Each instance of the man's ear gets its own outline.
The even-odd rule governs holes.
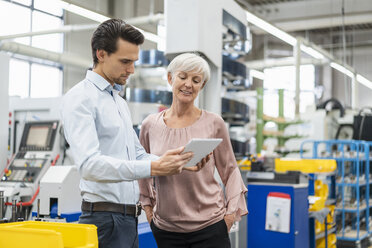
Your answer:
[[[105,58],[106,55],[107,57],[107,52],[102,49],[97,49],[96,51],[96,55],[98,59],[99,62],[103,62]]]

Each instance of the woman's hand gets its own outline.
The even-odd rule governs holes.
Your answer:
[[[227,228],[227,230],[229,233],[232,226],[234,223],[235,218],[235,214],[229,214],[224,216],[224,220],[226,224]]]
[[[197,164],[195,166],[189,167],[184,167],[183,170],[191,171],[196,172],[200,171],[208,162],[210,159],[212,155],[212,153],[209,154],[205,157]]]
[[[153,207],[149,206],[151,205],[147,205],[143,207],[143,208],[145,212],[148,223],[151,224],[151,223],[153,216]]]

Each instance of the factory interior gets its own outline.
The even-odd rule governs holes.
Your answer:
[[[221,199],[219,220],[224,220],[229,245],[189,245],[183,247],[298,248],[372,247],[372,0],[0,0],[0,248],[31,247],[35,248],[130,247],[146,248],[183,246],[161,244],[154,230],[183,235],[203,230],[219,222],[215,219],[197,220],[191,229],[171,229],[172,225],[160,216],[168,204],[169,217],[175,211],[181,220],[190,211],[208,213],[199,206],[211,206],[209,199]],[[63,101],[67,94],[92,73],[116,89],[112,83],[96,71],[104,60],[93,63],[91,43],[93,34],[100,24],[113,18],[123,20],[142,33],[145,39],[132,63],[135,69],[118,90],[118,95],[97,96],[88,89],[80,96],[100,101],[93,106],[118,115],[116,109],[104,105],[110,100],[120,102],[129,110],[123,126],[128,134],[135,130],[136,149],[163,149],[143,142],[150,131],[148,117],[163,113],[164,123],[169,124],[172,107],[180,102],[167,67],[178,54],[191,53],[207,62],[210,69],[210,78],[190,104],[201,112],[200,120],[207,115],[223,120],[222,130],[227,130],[224,148],[228,158],[230,150],[234,161],[229,165],[218,147],[205,152],[192,172],[181,166],[178,175],[152,174],[155,162],[149,159],[145,162],[150,172],[144,176],[121,175],[124,170],[119,168],[138,158],[132,158],[127,146],[127,160],[110,167],[97,158],[95,165],[87,154],[77,154],[98,135],[97,151],[102,148],[99,125],[111,125],[93,114],[91,125],[85,127],[84,119],[65,119],[77,109],[62,110],[67,104],[85,103],[78,97]],[[97,196],[104,184],[111,197],[116,189],[109,185],[132,183],[136,202],[102,201],[108,204],[123,205],[126,216],[126,204],[134,204],[136,242],[129,244],[103,245],[102,233],[110,231],[88,222],[80,223],[83,203],[89,203],[91,214],[96,203],[95,191],[86,192],[100,173],[117,174],[115,182],[103,179],[97,183]],[[172,177],[204,175],[208,169],[213,179],[199,184],[213,192],[223,192],[201,199],[188,199],[197,184],[188,185],[185,177],[176,184],[185,183],[181,189],[169,184],[167,189],[152,193],[159,197],[151,208],[151,221],[143,203],[142,178],[150,178],[151,191]],[[229,225],[232,188],[240,188],[240,206]],[[187,144],[173,141],[158,134],[158,146],[165,144],[173,149]],[[172,211],[173,203],[162,202],[164,191],[185,204]],[[226,181],[224,171],[236,167],[234,180]],[[122,132],[111,129],[108,139],[117,133],[115,140],[126,140]],[[119,50],[111,52],[97,49],[93,54],[103,53],[112,58]],[[97,127],[91,138],[85,135],[92,125]],[[199,129],[200,139],[221,138],[204,135]],[[202,153],[203,148],[200,143],[193,154]],[[86,175],[89,166],[95,176]],[[212,191],[216,185],[220,191]],[[119,236],[127,235],[125,230]]]

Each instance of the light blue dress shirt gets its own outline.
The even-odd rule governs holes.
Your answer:
[[[70,145],[73,158],[81,177],[80,188],[84,200],[91,202],[103,201],[126,204],[136,204],[139,199],[139,189],[137,179],[150,177],[151,171],[151,160],[157,160],[157,156],[147,154],[139,141],[133,128],[129,109],[125,100],[119,96],[120,85],[113,87],[100,75],[92,71],[87,71],[86,78],[69,90],[63,98],[61,112],[62,119],[66,139]]]

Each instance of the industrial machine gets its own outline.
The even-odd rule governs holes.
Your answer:
[[[12,212],[10,207],[5,207],[5,215],[0,211],[1,219],[5,216],[6,219],[14,221],[18,218],[28,219],[33,204],[39,192],[39,184],[40,180],[49,167],[57,162],[60,156],[56,144],[57,138],[57,133],[59,129],[59,121],[40,121],[36,122],[29,122],[25,123],[24,129],[18,151],[5,169],[1,173],[0,189],[3,193],[3,197],[5,202],[5,206],[13,205]],[[18,209],[18,217],[13,213]]]
[[[62,219],[67,222],[76,222],[81,214],[81,204],[82,200],[79,185],[80,177],[75,165],[64,165],[62,166],[50,166],[40,181],[40,195],[39,193],[40,205],[39,212],[33,212],[32,215],[38,218],[57,219]]]

